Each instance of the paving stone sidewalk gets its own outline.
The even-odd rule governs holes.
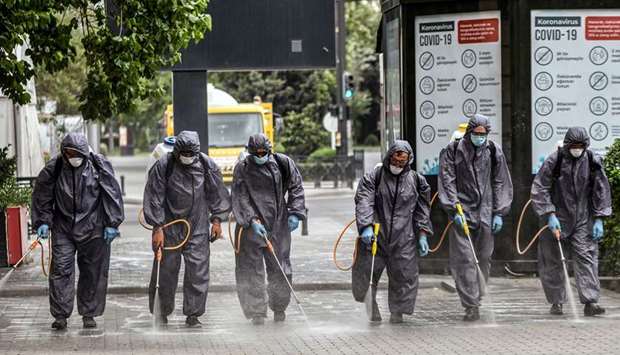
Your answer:
[[[177,297],[177,309],[165,329],[153,328],[145,295],[113,295],[109,297],[105,316],[99,319],[99,329],[83,330],[78,316],[71,317],[68,331],[56,333],[49,328],[51,321],[46,297],[0,298],[0,354],[41,354],[64,353],[97,354],[103,353],[128,354],[400,354],[427,353],[454,354],[619,354],[620,296],[605,290],[601,303],[609,309],[605,317],[574,320],[571,315],[551,317],[537,279],[491,279],[489,299],[484,300],[481,321],[470,324],[461,321],[462,311],[456,295],[440,288],[428,287],[420,289],[415,315],[406,317],[406,324],[368,324],[362,304],[354,303],[349,291],[325,291],[299,292],[308,318],[306,322],[293,304],[289,308],[287,322],[278,324],[269,319],[264,326],[256,327],[243,318],[235,294],[226,292],[210,294],[202,328],[189,329],[184,326],[181,311],[181,298]],[[386,290],[380,290],[378,297],[384,319],[388,318]]]

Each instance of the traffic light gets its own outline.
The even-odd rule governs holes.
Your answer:
[[[351,73],[347,72],[343,72],[342,79],[342,91],[343,89],[342,96],[344,101],[350,101],[353,97],[355,93],[355,90],[354,77]]]

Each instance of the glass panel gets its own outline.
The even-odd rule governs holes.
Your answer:
[[[399,31],[400,29],[399,18],[395,18],[386,22],[385,30],[386,32],[386,45],[385,49],[386,61],[386,93],[385,97],[386,101],[386,113],[387,145],[391,144],[396,139],[401,139],[401,90],[400,83],[401,79],[400,74],[400,40]]]
[[[262,132],[262,122],[260,114],[256,113],[227,113],[225,114],[220,113],[216,114],[209,114],[208,121],[209,147],[234,147],[245,146],[250,136],[254,134]]]

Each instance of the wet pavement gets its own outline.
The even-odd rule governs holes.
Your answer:
[[[605,291],[601,302],[609,310],[606,316],[574,321],[571,315],[550,317],[538,280],[493,279],[490,284],[490,298],[484,301],[481,321],[469,324],[461,321],[462,311],[456,295],[439,287],[425,287],[420,290],[415,315],[405,317],[406,323],[394,326],[385,321],[388,317],[386,290],[379,290],[378,300],[385,322],[373,325],[367,321],[363,305],[354,302],[349,291],[315,291],[298,293],[309,319],[305,321],[293,303],[289,306],[287,322],[275,323],[269,318],[264,326],[253,326],[243,317],[235,294],[226,292],[210,293],[207,314],[201,318],[202,328],[186,328],[181,310],[181,296],[177,295],[177,309],[164,329],[154,328],[147,307],[146,295],[110,295],[104,317],[98,319],[100,328],[83,331],[79,316],[71,317],[68,331],[56,332],[50,329],[51,320],[46,297],[6,298],[0,299],[0,352],[8,354],[59,353],[73,353],[198,354],[313,354],[402,353],[509,354],[584,354],[611,354],[619,352],[620,297],[614,293]]]

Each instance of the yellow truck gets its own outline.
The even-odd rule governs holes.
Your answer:
[[[208,107],[208,116],[209,156],[214,159],[222,171],[224,182],[228,183],[232,181],[233,170],[239,156],[244,149],[250,136],[257,133],[264,133],[274,143],[274,121],[272,103],[262,103],[260,104],[246,104],[216,105]],[[168,105],[164,115],[164,121],[167,136],[174,135],[173,105]]]

